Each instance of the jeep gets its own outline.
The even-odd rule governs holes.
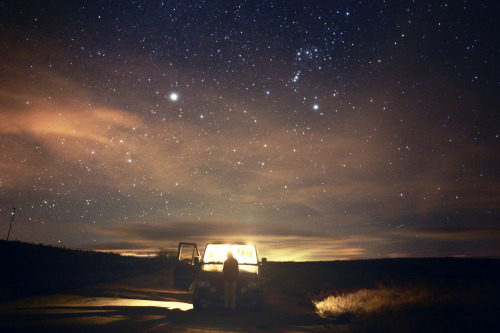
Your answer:
[[[193,309],[200,310],[214,306],[222,306],[224,302],[224,283],[222,274],[223,264],[227,257],[227,252],[232,251],[234,257],[238,260],[239,268],[239,274],[237,282],[236,299],[236,308],[248,307],[257,310],[262,310],[263,304],[263,288],[261,278],[262,263],[258,261],[256,246],[252,244],[243,242],[214,242],[206,244],[203,259],[199,261],[200,255],[195,243],[179,243],[174,276],[174,287],[193,290]],[[263,257],[263,262],[267,261]]]

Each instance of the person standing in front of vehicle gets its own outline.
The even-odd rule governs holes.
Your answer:
[[[224,263],[223,270],[224,288],[225,296],[224,308],[226,313],[234,310],[235,306],[236,296],[236,292],[237,280],[239,272],[238,261],[233,256],[232,252],[228,250],[227,254],[227,258]]]

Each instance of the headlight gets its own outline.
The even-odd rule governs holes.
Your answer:
[[[208,281],[203,280],[199,281],[199,287],[208,287],[206,288],[210,287],[210,282]]]
[[[248,282],[248,288],[257,288],[258,286],[258,282]]]

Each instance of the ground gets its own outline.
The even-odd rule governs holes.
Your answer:
[[[150,262],[128,262],[118,266],[119,257],[93,258],[92,262],[100,259],[102,264],[90,271],[88,261],[76,260],[82,256],[79,252],[74,261],[67,257],[65,269],[51,274],[49,269],[39,271],[27,269],[34,266],[42,270],[46,265],[20,265],[17,270],[13,268],[1,277],[0,293],[4,298],[0,303],[0,332],[259,332],[499,332],[498,320],[500,289],[500,259],[434,258],[285,263],[269,262],[262,266],[265,304],[262,312],[239,309],[231,316],[224,315],[222,308],[199,312],[192,309],[192,292],[173,289],[173,265]],[[313,300],[330,300],[326,304],[334,307],[326,319],[317,315]],[[99,283],[94,282],[97,275],[113,282]],[[130,277],[117,279],[119,273]]]
[[[230,316],[225,316],[220,308],[199,312],[192,309],[192,293],[188,291],[180,291],[172,288],[171,268],[152,274],[117,281],[112,283],[99,284],[57,294],[24,298],[0,304],[0,331],[5,332],[36,331],[111,332],[265,332],[286,331],[290,332],[325,331],[333,331],[331,322],[317,316],[311,303],[298,296],[290,296],[270,291],[266,293],[265,311],[259,312],[239,310]],[[342,325],[336,328],[341,331]]]

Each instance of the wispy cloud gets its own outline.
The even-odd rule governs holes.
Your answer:
[[[283,121],[284,110],[278,115],[250,105],[245,105],[223,91],[200,93],[177,104],[164,102],[157,112],[164,112],[164,117],[148,117],[133,110],[145,103],[141,96],[126,97],[133,105],[125,109],[116,104],[101,104],[100,99],[79,84],[50,72],[40,72],[38,80],[51,95],[37,94],[29,87],[16,94],[11,88],[0,91],[0,132],[3,157],[0,161],[0,182],[4,193],[23,193],[23,201],[30,203],[41,198],[57,201],[57,193],[64,196],[65,203],[82,202],[84,197],[100,203],[93,206],[92,234],[103,238],[100,245],[87,245],[102,249],[117,247],[146,251],[187,238],[204,241],[216,238],[249,237],[262,242],[264,250],[276,258],[303,259],[322,258],[323,249],[329,253],[329,259],[372,256],[376,253],[400,253],[379,245],[397,238],[408,240],[416,231],[405,227],[386,235],[385,230],[401,224],[431,223],[430,216],[459,211],[499,210],[500,188],[497,178],[485,176],[497,154],[493,146],[472,142],[453,130],[425,131],[426,137],[393,129],[392,123],[359,114],[347,115],[338,124],[333,118],[329,127],[313,122],[299,130],[289,119]],[[418,231],[420,237],[434,240],[499,239],[497,229],[452,230],[448,228],[441,231]],[[195,110],[204,104],[203,119],[183,110]],[[231,117],[214,112],[222,108],[235,110]],[[63,217],[73,209],[70,204],[57,212]],[[415,122],[421,133],[428,124]],[[249,125],[256,121],[261,124],[257,130]],[[298,248],[302,252],[290,254],[291,248]],[[105,207],[113,207],[113,211],[104,213]],[[323,110],[335,106],[322,105]]]

